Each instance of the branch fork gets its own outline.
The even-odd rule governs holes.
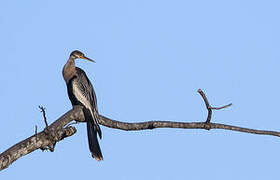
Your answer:
[[[208,109],[208,114],[207,118],[205,122],[205,128],[206,130],[210,130],[211,128],[211,124],[210,122],[212,118],[212,110],[219,110],[224,109],[232,105],[232,103],[219,107],[212,107],[209,102],[204,92],[200,89],[199,88],[197,92],[201,95],[201,96],[203,99],[206,106],[207,111]]]

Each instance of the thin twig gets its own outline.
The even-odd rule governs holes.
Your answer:
[[[37,125],[35,125],[35,130],[36,142],[38,140],[37,135]]]
[[[209,125],[210,122],[212,117],[212,109],[206,96],[204,92],[200,89],[199,88],[197,92],[198,92],[202,97],[205,103],[206,107],[208,111],[208,115],[206,120],[205,123],[206,123],[205,128],[208,130],[210,130]]]
[[[39,106],[40,109],[43,114],[43,118],[46,126],[47,129],[48,127],[48,125],[46,115],[45,108],[43,106]]]
[[[35,135],[37,135],[37,125],[35,125]]]
[[[208,100],[204,92],[200,89],[197,90],[197,91],[202,97],[205,103],[207,109],[211,108]]]
[[[211,107],[212,110],[217,110],[224,109],[232,105],[232,103],[219,107]]]

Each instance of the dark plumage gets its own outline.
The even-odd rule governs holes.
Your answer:
[[[82,52],[76,50],[71,53],[69,59],[65,65],[63,69],[63,76],[65,81],[67,85],[68,95],[71,102],[73,106],[76,105],[80,105],[84,106],[83,110],[87,124],[87,129],[89,148],[91,152],[93,157],[98,160],[103,160],[103,158],[98,141],[97,134],[98,134],[101,140],[102,136],[101,131],[98,122],[99,116],[97,107],[96,96],[93,87],[91,83],[87,77],[85,72],[81,69],[75,66],[75,59],[79,58],[88,60],[94,62],[94,61],[84,56]]]

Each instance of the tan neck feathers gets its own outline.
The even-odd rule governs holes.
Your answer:
[[[74,76],[75,76],[76,72],[75,66],[75,62],[73,58],[69,58],[69,59],[65,65],[64,66],[63,71],[63,75],[64,79],[66,82],[67,83],[68,83],[70,79]]]

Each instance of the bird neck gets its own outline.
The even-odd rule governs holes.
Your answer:
[[[63,71],[63,75],[64,79],[66,82],[67,83],[68,83],[70,79],[74,76],[75,76],[76,72],[75,63],[75,58],[70,57],[67,62],[64,66]]]

